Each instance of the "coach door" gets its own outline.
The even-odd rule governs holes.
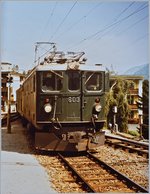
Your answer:
[[[68,81],[67,82],[67,94],[66,99],[67,103],[65,109],[66,107],[67,115],[67,120],[74,121],[80,121],[81,119],[81,110],[80,106],[81,102],[81,73],[80,71],[72,70],[67,72]]]
[[[68,82],[67,87],[69,92],[68,92],[66,97],[67,99],[67,103],[66,107],[67,113],[67,119],[73,121],[90,121],[92,116],[92,109],[96,99],[100,97],[102,94],[104,90],[104,72],[94,72],[90,71],[86,72],[78,71],[73,70],[75,71],[68,71]]]

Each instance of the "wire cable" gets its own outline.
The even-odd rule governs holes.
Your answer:
[[[54,12],[56,9],[56,7],[58,2],[56,1],[50,15],[46,23],[40,36],[40,40],[42,37],[42,35],[48,26],[50,22],[51,21],[54,14]]]
[[[149,33],[147,33],[143,35],[138,38],[134,41],[133,41],[132,45],[134,46],[135,44],[149,35]]]
[[[51,37],[49,41],[53,40],[52,39],[56,34],[60,28],[67,18],[76,4],[77,4],[77,0],[70,9],[61,22],[57,27],[55,31]]]
[[[130,49],[130,47],[134,46],[136,44],[141,40],[145,38],[150,34],[148,33],[145,34],[139,37],[132,42],[129,43],[131,44],[123,49],[126,50]],[[120,50],[116,50],[118,51],[114,52],[114,56],[116,52],[117,56],[122,50],[118,49]]]
[[[113,24],[108,25],[104,28],[85,38],[78,42],[75,46],[77,46],[86,41],[90,39],[91,39],[96,36],[102,32],[103,32],[112,27],[116,25],[121,23],[129,18],[134,15],[138,13],[147,7],[148,7],[148,5],[144,6],[145,7],[141,7],[144,5],[141,6],[136,10],[127,16],[123,18],[118,21],[111,23]],[[101,38],[100,36],[99,40]],[[105,34],[106,36],[106,33]]]
[[[136,25],[147,18],[148,18],[148,15],[146,15],[146,16],[142,18],[128,27],[122,31],[116,34],[118,36],[122,35],[124,33],[135,26]]]
[[[116,21],[120,18],[121,14],[122,15],[136,2],[134,2],[130,3],[118,16],[113,20]]]
[[[71,25],[64,31],[58,36],[56,37],[58,38],[64,34],[64,33],[68,32],[74,27],[78,24],[84,19],[88,17],[92,12],[102,4],[104,4],[102,2],[97,4],[87,12],[87,14],[78,19],[78,20]]]
[[[145,8],[145,7],[142,8],[143,5],[141,6],[135,11],[128,16],[124,18],[121,22],[127,19],[129,18],[127,17],[134,15],[136,13],[137,13]],[[113,30],[114,30],[114,28],[110,30],[105,33],[96,40],[99,40],[104,36]],[[120,22],[115,26],[115,27],[120,24]],[[134,14],[133,15],[133,13],[134,13]]]

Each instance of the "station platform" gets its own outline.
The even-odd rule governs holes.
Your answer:
[[[25,131],[26,129],[22,127],[21,123],[18,121],[16,121],[12,123],[11,128],[11,134],[7,134],[7,128],[2,126],[1,131],[1,136],[2,136],[1,140],[2,144],[1,157],[1,188],[0,193],[3,194],[46,194],[57,193],[52,187],[52,186],[48,179],[48,175],[47,175],[45,170],[44,169],[38,162],[30,151],[28,146],[28,142],[26,137],[25,135]]]

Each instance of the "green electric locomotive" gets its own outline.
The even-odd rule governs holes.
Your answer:
[[[86,60],[82,57],[84,53],[67,53],[67,57],[63,52],[58,52],[54,51],[49,54],[49,56],[45,57],[43,62],[40,63],[32,69],[20,88],[17,91],[17,109],[23,119],[23,122],[28,124],[34,130],[35,140],[35,147],[39,149],[57,151],[83,151],[96,148],[104,144],[105,139],[105,135],[102,129],[106,120],[104,112],[105,106],[105,95],[109,88],[109,75],[102,65],[86,65]]]

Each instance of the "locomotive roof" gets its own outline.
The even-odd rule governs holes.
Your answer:
[[[74,69],[72,70],[88,71],[106,71],[106,69],[103,65],[99,64],[95,65],[90,65],[82,64],[75,62],[76,63],[72,62],[74,63],[57,64],[59,63],[50,63],[50,64],[48,63],[43,65],[39,65],[36,67],[36,71],[46,71],[50,70],[59,71],[64,71]]]

